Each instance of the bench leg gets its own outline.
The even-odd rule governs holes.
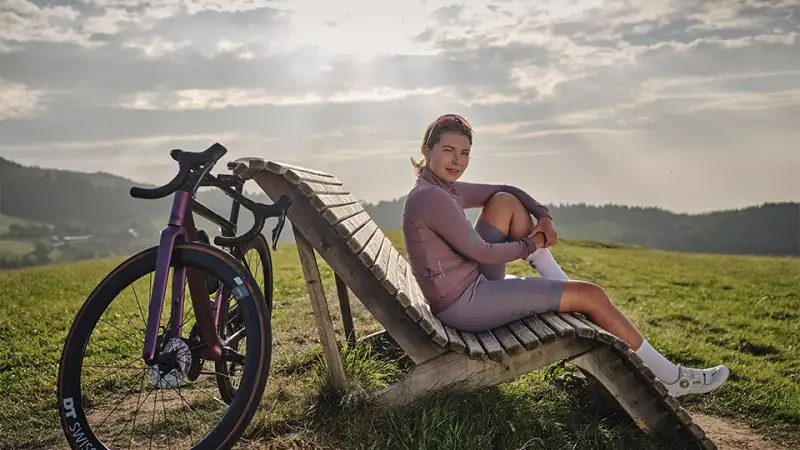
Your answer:
[[[329,312],[327,301],[325,296],[320,274],[313,248],[297,228],[293,228],[294,234],[299,255],[321,342],[328,366],[331,383],[335,390],[345,387],[346,379]]]
[[[356,337],[350,304],[348,290],[345,282],[340,278],[338,274],[335,274],[335,280],[343,324],[344,332],[350,349],[354,348],[356,343]]]

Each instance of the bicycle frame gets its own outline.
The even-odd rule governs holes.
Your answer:
[[[167,226],[161,231],[154,279],[149,306],[147,326],[142,357],[147,364],[153,363],[158,332],[165,298],[167,281],[171,264],[171,258],[175,245],[181,242],[197,240],[197,231],[194,220],[193,212],[220,226],[223,236],[235,236],[241,204],[236,199],[236,194],[242,195],[244,180],[235,176],[218,175],[214,181],[208,181],[204,176],[199,186],[211,186],[219,188],[233,198],[229,221],[196,200],[193,193],[185,190],[179,190],[174,193],[172,207]],[[195,269],[187,270],[183,267],[175,267],[173,273],[171,314],[168,337],[173,338],[181,338],[185,289],[187,280],[201,339],[208,344],[203,350],[203,359],[217,361],[222,355],[223,344],[220,340],[216,330],[225,292],[222,288],[218,291],[212,308],[208,299],[209,295],[202,272]]]

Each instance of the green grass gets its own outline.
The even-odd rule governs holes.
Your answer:
[[[30,253],[35,250],[35,245],[33,241],[28,241],[6,240],[0,239],[0,255],[7,255],[22,256]]]
[[[31,252],[35,249],[33,241],[8,240],[0,238],[0,255],[7,255],[22,256]],[[34,223],[26,220],[8,216],[0,215],[0,235],[6,234],[12,224],[24,225]]]
[[[6,233],[9,229],[10,225],[14,224],[23,225],[32,224],[36,222],[27,220],[14,217],[7,216],[0,214],[0,234]]]
[[[503,448],[552,449],[682,448],[682,444],[641,434],[609,395],[592,383],[572,376],[569,366],[555,365],[505,384],[469,393],[448,392],[431,396],[418,405],[388,412],[371,402],[368,392],[387,385],[403,374],[405,358],[364,346],[343,355],[350,382],[345,397],[334,396],[324,384],[324,364],[296,250],[292,244],[281,244],[273,255],[275,263],[274,360],[268,390],[245,438],[245,446],[256,448],[359,448],[438,449]],[[726,364],[732,369],[731,382],[708,396],[680,399],[687,410],[743,419],[769,436],[800,446],[800,259],[682,254],[597,243],[564,241],[552,250],[570,276],[600,283],[659,350],[675,362],[695,366]],[[55,409],[54,384],[62,344],[75,313],[91,290],[121,260],[102,260],[0,272],[0,339],[4,344],[0,353],[0,448],[63,448],[64,440]],[[341,323],[331,269],[318,258],[338,338],[342,341]],[[359,336],[381,330],[362,305],[351,295],[354,318]],[[531,275],[533,271],[521,263],[510,264],[509,273]],[[396,232],[387,233],[402,252],[402,236]]]

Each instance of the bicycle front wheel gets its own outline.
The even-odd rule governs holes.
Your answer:
[[[156,265],[157,247],[150,248],[126,260],[106,277],[92,293],[77,314],[64,345],[57,381],[58,410],[67,440],[72,449],[112,449],[148,447],[177,449],[218,450],[229,449],[240,437],[255,413],[267,383],[271,358],[271,343],[270,311],[250,272],[232,255],[210,246],[194,242],[177,244],[172,256],[172,268],[194,269],[217,278],[229,292],[235,292],[243,327],[239,337],[246,339],[246,356],[238,358],[243,367],[238,391],[247,395],[236,395],[229,404],[219,398],[215,370],[192,366],[204,363],[199,356],[205,343],[185,337],[194,323],[191,301],[171,303],[169,289],[165,301],[156,353],[174,355],[170,363],[148,367],[141,359],[152,278]],[[182,314],[182,337],[168,338],[171,305],[187,304]],[[225,357],[235,358],[237,354],[228,352]]]

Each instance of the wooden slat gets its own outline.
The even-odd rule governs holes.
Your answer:
[[[612,345],[618,338],[607,331],[587,318],[580,314],[572,314],[579,320],[595,330],[595,339],[603,343],[608,345]]]
[[[628,356],[627,361],[629,365],[633,368],[637,369],[637,371],[640,371],[647,366],[646,365],[639,355],[632,351]]]
[[[399,276],[399,267],[398,258],[402,258],[393,246],[390,246],[388,265],[388,274],[381,284],[391,295],[395,295],[400,289],[401,284]]]
[[[439,319],[433,315],[422,292],[413,276],[409,265],[407,272],[412,275],[408,283],[407,289],[412,293],[411,298],[413,305],[406,310],[412,307],[421,312],[422,316],[419,320],[420,324],[425,331],[432,335],[432,339],[437,343],[443,346],[447,344],[448,340],[443,325]]]
[[[414,282],[412,273],[410,268],[403,257],[399,256],[397,263],[398,278],[400,281],[399,289],[396,295],[397,301],[405,308],[412,306],[411,296],[409,286]],[[419,312],[419,316],[413,320],[417,321],[420,316],[421,318],[421,312]]]
[[[405,281],[401,286],[400,290],[395,297],[400,305],[404,307],[406,312],[415,322],[419,322],[423,316],[423,312],[417,304],[413,301],[411,287],[416,283],[410,268],[401,257],[398,261],[399,268],[399,272]]]
[[[464,353],[466,350],[466,345],[461,338],[456,330],[450,327],[444,326],[449,343],[448,341],[447,347],[451,350],[458,353]]]
[[[458,331],[459,336],[461,337],[466,346],[467,353],[471,359],[482,360],[488,359],[488,355],[484,350],[475,334],[468,332],[462,331]]]
[[[531,350],[539,346],[540,342],[536,336],[525,324],[518,320],[508,324],[508,328],[523,346],[527,350]]]
[[[237,167],[232,171],[237,175],[245,179],[251,179],[255,173],[261,170],[264,170],[266,163],[263,159],[259,158],[247,157],[249,158],[241,158],[236,160]]]
[[[669,392],[665,385],[659,380],[659,382],[653,382],[652,384],[653,388],[657,393],[660,398],[665,399],[669,396]],[[655,377],[655,374],[652,375]]]
[[[348,247],[355,253],[359,253],[363,251],[375,232],[378,230],[377,224],[370,220],[355,233],[347,242]]]
[[[539,317],[551,327],[556,333],[559,337],[564,338],[571,337],[575,336],[575,329],[567,323],[566,323],[554,314],[550,312],[539,315]]]
[[[365,210],[360,203],[356,203],[348,205],[335,207],[326,209],[322,214],[330,226],[331,225],[335,225],[346,219],[351,217]]]
[[[524,347],[513,334],[508,326],[501,326],[491,331],[500,343],[507,354],[512,356],[520,353],[524,351]]]
[[[475,334],[490,359],[499,362],[506,358],[507,355],[498,339],[496,337],[491,331],[482,331]]]
[[[297,186],[306,197],[309,197],[315,194],[338,195],[350,194],[349,190],[339,185],[328,185],[305,181],[301,181]]]
[[[416,282],[408,284],[407,288],[411,304],[406,310],[412,309],[420,313],[420,317],[417,321],[424,330],[430,335],[434,333],[434,323],[429,309],[425,308],[423,294],[418,286]],[[411,274],[412,281],[414,281],[409,267],[406,275]]]
[[[342,185],[342,182],[336,178],[328,176],[324,176],[308,173],[303,171],[299,171],[295,169],[289,169],[282,175],[286,180],[295,185],[299,185],[302,182],[314,182],[319,184],[336,185]]]
[[[249,169],[248,164],[244,161],[237,160],[228,163],[227,168],[232,171],[233,174],[247,180],[251,179],[254,172]]]
[[[373,264],[374,264],[381,246],[383,242],[384,234],[380,228],[376,228],[376,229],[369,241],[364,248],[358,255],[359,260],[368,268],[371,268]]]
[[[384,237],[383,243],[375,264],[371,268],[377,279],[382,282],[389,274],[389,258],[392,252],[393,248],[392,242],[386,237]]]
[[[556,315],[565,322],[573,327],[575,330],[576,335],[582,338],[592,339],[595,337],[596,333],[594,329],[581,321],[571,313],[562,313],[560,312]]]
[[[522,319],[523,323],[530,328],[530,329],[537,337],[541,343],[545,344],[554,341],[556,338],[556,333],[541,320],[536,316],[529,316]]]
[[[316,194],[309,197],[309,200],[318,211],[324,211],[333,207],[349,205],[358,203],[358,200],[353,196],[349,194],[343,195],[334,195]]]
[[[373,274],[378,280],[380,282],[382,278],[378,278],[373,268],[378,264],[381,257],[383,251],[389,251],[385,244],[387,239],[384,235],[380,243],[376,248],[378,248],[373,264],[369,266],[370,270]]]
[[[290,170],[324,177],[333,178],[333,175],[325,172],[313,169],[275,161],[267,161],[264,165],[263,169],[278,175],[283,175]]]
[[[338,223],[334,227],[338,234],[342,237],[349,240],[362,226],[371,220],[370,216],[364,211],[363,211],[353,216]],[[360,251],[360,248],[353,250],[356,252]],[[357,241],[352,244],[358,246]]]
[[[447,345],[448,339],[444,327],[443,323],[426,308],[425,311],[427,311],[432,322],[434,327],[434,331],[432,337],[435,342],[443,346]]]

